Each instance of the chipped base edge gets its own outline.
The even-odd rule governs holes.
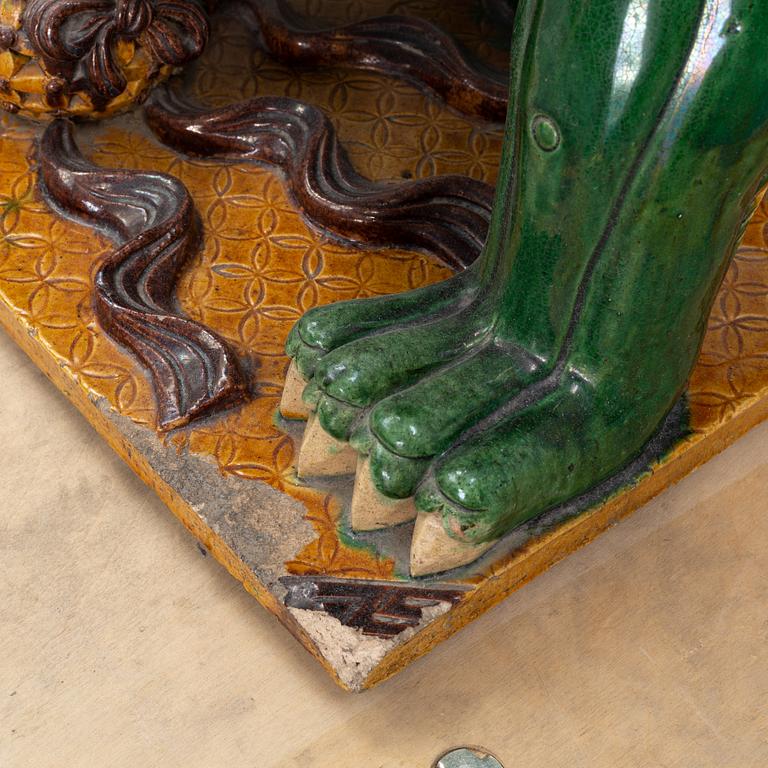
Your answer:
[[[391,649],[415,636],[438,617],[450,612],[450,605],[445,602],[422,609],[422,618],[418,625],[406,629],[395,639],[382,639],[365,635],[361,630],[344,625],[336,618],[326,613],[296,608],[288,609],[296,620],[313,640],[327,659],[339,669],[342,683],[346,690],[361,691],[365,680],[378,666]],[[354,663],[350,664],[349,659],[354,659]]]
[[[121,428],[120,421],[127,418],[112,412],[105,400],[92,398],[58,361],[57,356],[41,341],[36,338],[36,333],[4,303],[0,300],[0,325],[41,371],[80,412],[95,430],[144,483],[150,487],[197,540],[201,542],[217,561],[267,610],[276,617],[322,666],[341,688],[347,691],[357,692],[363,688],[350,688],[341,678],[294,616],[237,556],[233,550],[206,524],[190,505],[166,482],[155,472],[146,458],[129,440]]]
[[[99,406],[67,372],[56,355],[35,337],[35,332],[4,303],[0,301],[0,325],[36,365],[77,408],[112,448],[145,483],[150,486],[185,526],[264,608],[271,612],[312,655],[343,690],[357,692],[369,689],[388,679],[544,571],[595,538],[614,523],[630,514],[727,447],[752,428],[768,418],[768,396],[757,398],[735,415],[705,436],[697,435],[681,442],[653,472],[634,486],[616,495],[603,504],[560,526],[546,535],[531,541],[511,558],[495,566],[491,575],[476,582],[474,590],[460,603],[390,650],[362,681],[352,686],[342,680],[295,617],[254,575],[176,492],[156,475],[147,462],[121,433],[117,416]]]

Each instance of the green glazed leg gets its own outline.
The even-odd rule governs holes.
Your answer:
[[[369,455],[372,484],[385,496],[402,499],[416,493],[416,506],[424,513],[440,514],[447,535],[476,545],[493,541],[515,526],[594,487],[636,458],[682,394],[699,350],[712,302],[764,179],[768,158],[768,59],[762,51],[768,28],[768,6],[746,0],[612,0],[589,4],[576,0],[529,0],[519,5],[513,39],[510,87],[515,96],[508,120],[494,215],[484,254],[469,274],[420,294],[396,296],[383,314],[364,301],[325,308],[322,340],[301,323],[288,348],[301,363],[301,348],[320,350],[302,370],[315,375],[307,390],[325,429]]]
[[[581,282],[607,219],[604,195],[617,192],[632,161],[626,147],[644,142],[651,127],[647,123],[628,123],[619,113],[613,134],[606,138],[594,121],[594,105],[609,101],[603,84],[611,78],[612,61],[598,60],[580,77],[572,77],[571,61],[581,55],[582,38],[591,34],[600,22],[620,34],[623,9],[544,7],[530,2],[519,9],[513,47],[510,90],[528,95],[522,107],[511,112],[496,204],[486,249],[470,274],[443,288],[435,287],[393,298],[341,303],[311,311],[297,326],[287,346],[304,377],[313,378],[306,394],[313,407],[325,393],[321,422],[336,438],[348,440],[351,421],[362,422],[369,413],[349,408],[366,409],[415,382],[412,372],[439,376],[428,386],[384,405],[374,415],[369,431],[386,446],[393,444],[392,426],[415,436],[430,431],[431,414],[419,404],[438,395],[450,395],[443,416],[454,428],[440,427],[441,438],[424,443],[415,437],[398,451],[404,456],[422,460],[447,449],[458,432],[519,393],[519,389],[551,372],[560,355]],[[476,315],[463,329],[438,321],[424,328],[453,304],[457,311],[471,293],[479,297],[464,315]],[[562,129],[544,114],[541,107],[553,102],[572,105],[568,119],[574,139],[563,144]],[[628,96],[629,104],[650,114],[662,109],[664,94],[640,87]],[[485,329],[490,375],[472,358],[462,367],[463,354],[477,343],[479,327]],[[555,23],[575,31],[558,52],[545,43]],[[592,180],[584,195],[575,196],[567,180],[578,173]],[[333,350],[333,375],[313,376],[320,359]],[[656,30],[649,42],[651,56],[659,57],[668,44]],[[345,396],[345,382],[355,382],[355,398]],[[510,372],[505,386],[496,380],[504,369]],[[595,148],[602,147],[602,161],[595,160]],[[395,325],[403,334],[387,333]],[[331,363],[322,365],[324,374],[331,370]],[[361,397],[364,382],[369,390]]]
[[[560,372],[551,378],[554,390],[532,406],[508,415],[458,443],[435,463],[433,479],[421,487],[416,506],[441,515],[449,535],[475,542],[490,541],[541,512],[585,492],[637,456],[682,393],[695,362],[714,297],[765,179],[768,166],[768,62],[762,50],[768,27],[768,7],[748,2],[673,3],[696,21],[696,31],[670,89],[668,103],[648,142],[637,153],[633,170],[613,210],[613,218],[572,321],[572,332]],[[646,3],[647,13],[662,3]]]
[[[302,375],[308,380],[313,377],[316,365],[327,353],[345,344],[375,333],[449,313],[456,307],[471,301],[478,291],[475,265],[445,281],[401,294],[340,302],[311,309],[293,326],[286,344],[286,353],[295,360]]]

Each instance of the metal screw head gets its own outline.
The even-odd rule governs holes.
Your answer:
[[[436,761],[433,768],[503,768],[499,760],[482,748],[470,747],[463,747],[453,749],[446,753]]]

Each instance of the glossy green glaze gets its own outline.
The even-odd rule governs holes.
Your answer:
[[[768,166],[768,59],[763,50],[768,28],[768,5],[752,0],[530,0],[519,5],[512,50],[510,111],[494,216],[484,255],[470,270],[439,286],[395,297],[334,305],[309,312],[296,326],[288,346],[306,376],[315,375],[309,389],[324,428],[370,454],[374,483],[388,496],[405,497],[416,492],[420,509],[442,513],[447,531],[476,543],[491,540],[540,512],[583,493],[636,458],[683,391],[699,349],[710,307]]]

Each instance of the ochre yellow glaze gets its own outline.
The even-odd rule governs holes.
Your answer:
[[[199,259],[186,272],[179,286],[179,300],[190,316],[209,325],[255,361],[257,398],[212,424],[179,432],[171,438],[176,445],[214,458],[223,473],[267,482],[304,502],[319,538],[287,565],[292,573],[317,572],[372,578],[392,576],[392,562],[362,549],[347,546],[337,537],[338,505],[334,498],[294,483],[294,445],[272,422],[288,361],[282,353],[286,334],[301,312],[317,304],[403,290],[444,278],[449,272],[427,256],[389,250],[365,251],[337,244],[311,230],[296,213],[278,177],[266,169],[183,160],[137,131],[110,125],[97,133],[89,156],[103,166],[166,171],[180,177],[191,191],[204,224],[205,240]],[[240,66],[251,41],[241,25],[215,21],[211,43],[202,59],[190,67],[191,90],[202,103],[226,103],[265,93],[304,98],[327,109],[360,172],[372,178],[424,177],[436,173],[462,172],[487,181],[494,181],[501,139],[498,127],[471,123],[409,85],[374,74],[333,70],[297,73],[270,60],[263,52],[253,51],[249,70]],[[133,361],[98,331],[90,304],[90,285],[96,266],[109,250],[108,243],[81,226],[59,220],[33,198],[34,174],[27,160],[35,130],[6,117],[9,129],[1,144],[0,190],[9,194],[2,231],[12,236],[1,244],[10,275],[0,266],[0,296],[26,317],[88,391],[106,397],[119,412],[142,424],[154,424],[152,396],[147,381]]]
[[[393,577],[393,562],[367,550],[350,547],[338,536],[339,505],[332,496],[295,483],[293,443],[274,421],[288,361],[283,352],[286,335],[300,314],[316,304],[405,290],[445,278],[449,271],[425,255],[392,250],[356,249],[310,230],[293,206],[278,176],[266,168],[182,159],[142,133],[135,122],[115,121],[92,129],[93,142],[79,141],[86,154],[100,165],[170,172],[183,180],[193,196],[203,224],[204,240],[200,255],[179,280],[178,297],[185,312],[215,329],[252,363],[254,396],[249,402],[209,422],[174,433],[169,439],[177,446],[211,458],[223,474],[262,481],[302,501],[319,537],[286,565],[291,572],[382,578]],[[149,428],[155,426],[152,394],[142,371],[98,329],[89,301],[94,273],[111,247],[106,239],[51,212],[36,192],[33,154],[36,127],[6,115],[0,124],[0,319],[22,345],[125,457],[128,451],[88,407],[87,396],[103,396],[117,412]],[[634,488],[490,567],[495,578],[477,577],[474,597],[388,656],[366,685],[380,681],[482,612],[486,608],[725,447],[768,414],[768,203],[758,206],[716,302],[702,352],[690,384],[691,423],[695,433]],[[188,89],[206,104],[224,104],[258,94],[278,94],[309,99],[328,111],[360,172],[378,179],[455,172],[494,182],[501,137],[500,127],[474,124],[408,85],[369,73],[338,71],[292,73],[257,51],[246,55],[247,35],[231,26],[214,25],[213,45],[188,76]],[[238,569],[234,555],[225,553],[212,532],[194,530],[262,602],[270,602]],[[160,490],[165,501],[193,528],[183,502]],[[161,484],[149,467],[134,467],[155,488]],[[250,68],[239,65],[250,54]]]

